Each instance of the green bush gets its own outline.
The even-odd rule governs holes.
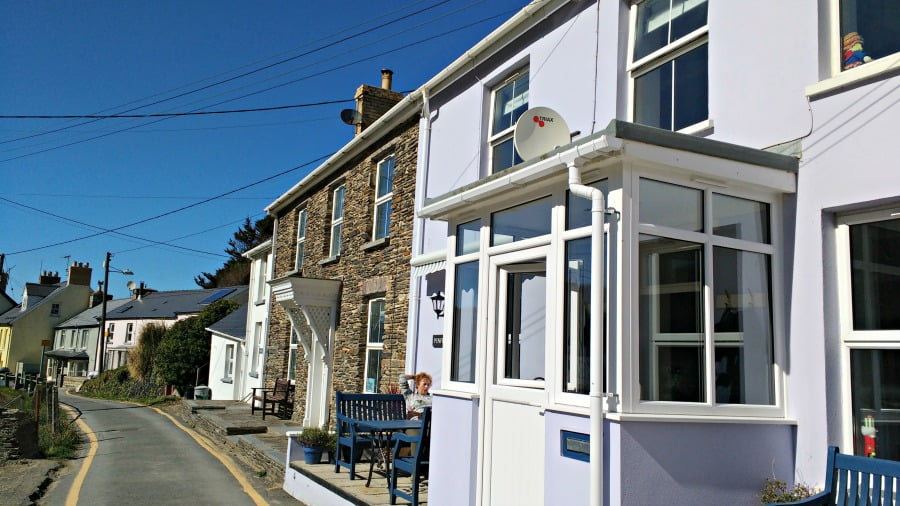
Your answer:
[[[151,378],[147,381],[139,381],[132,378],[127,367],[123,366],[117,369],[105,371],[96,378],[86,381],[80,389],[80,393],[89,397],[117,400],[130,400],[147,403],[157,400],[163,396],[163,387]]]
[[[791,489],[785,481],[769,478],[767,478],[760,496],[760,502],[763,504],[779,502],[791,502],[804,499],[814,495],[816,491],[804,483],[798,483]]]
[[[42,416],[42,421],[39,427],[38,434],[38,444],[41,451],[44,456],[51,459],[69,459],[74,457],[82,440],[82,436],[75,426],[74,422],[68,418],[65,414],[61,414],[57,422],[56,432],[52,431],[52,426],[46,418],[46,416]]]
[[[304,428],[297,438],[298,442],[303,446],[325,448],[333,448],[336,444],[334,437],[328,430],[313,427]]]

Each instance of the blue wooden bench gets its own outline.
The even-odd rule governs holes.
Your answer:
[[[404,397],[400,394],[345,393],[340,391],[336,391],[336,426],[337,442],[335,450],[335,472],[339,473],[340,467],[346,467],[350,472],[350,479],[356,479],[355,468],[357,461],[363,449],[372,447],[372,439],[370,434],[358,431],[357,422],[364,420],[382,420],[405,419],[407,411]]]
[[[816,505],[869,506],[893,505],[896,499],[897,485],[895,480],[900,479],[900,462],[874,458],[841,454],[838,447],[832,446],[828,449],[825,487],[822,492],[803,500],[786,503],[776,503],[780,505]]]

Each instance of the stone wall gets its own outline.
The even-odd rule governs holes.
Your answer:
[[[29,413],[16,409],[0,409],[0,465],[9,460],[16,460],[24,458],[33,458],[39,456],[37,426]]]
[[[274,279],[289,275],[340,280],[342,285],[335,337],[332,384],[334,389],[356,392],[362,391],[365,364],[369,300],[385,298],[385,328],[380,390],[395,383],[405,364],[410,268],[418,139],[418,117],[414,116],[399,126],[317,186],[308,190],[278,213],[275,242]],[[275,302],[270,315],[266,369],[266,384],[271,385],[274,379],[287,376],[291,325],[284,310]],[[372,241],[377,164],[390,154],[396,157],[393,182],[392,213],[388,240]],[[341,255],[335,259],[329,257],[333,191],[340,185],[345,185],[345,203]],[[302,420],[304,415],[307,370],[301,346],[297,352],[294,420]],[[307,210],[304,265],[296,272],[297,220],[300,209]]]

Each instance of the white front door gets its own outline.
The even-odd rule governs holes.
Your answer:
[[[494,257],[491,262],[491,301],[496,305],[492,308],[491,339],[487,352],[488,366],[485,384],[484,467],[482,486],[482,505],[517,505],[542,504],[544,496],[544,423],[546,352],[548,286],[546,282],[546,250],[542,248],[535,252],[510,254]]]

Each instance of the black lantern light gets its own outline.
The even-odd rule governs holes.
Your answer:
[[[444,303],[445,299],[441,292],[438,292],[430,297],[432,301],[434,311],[438,318],[442,318],[444,313]]]

